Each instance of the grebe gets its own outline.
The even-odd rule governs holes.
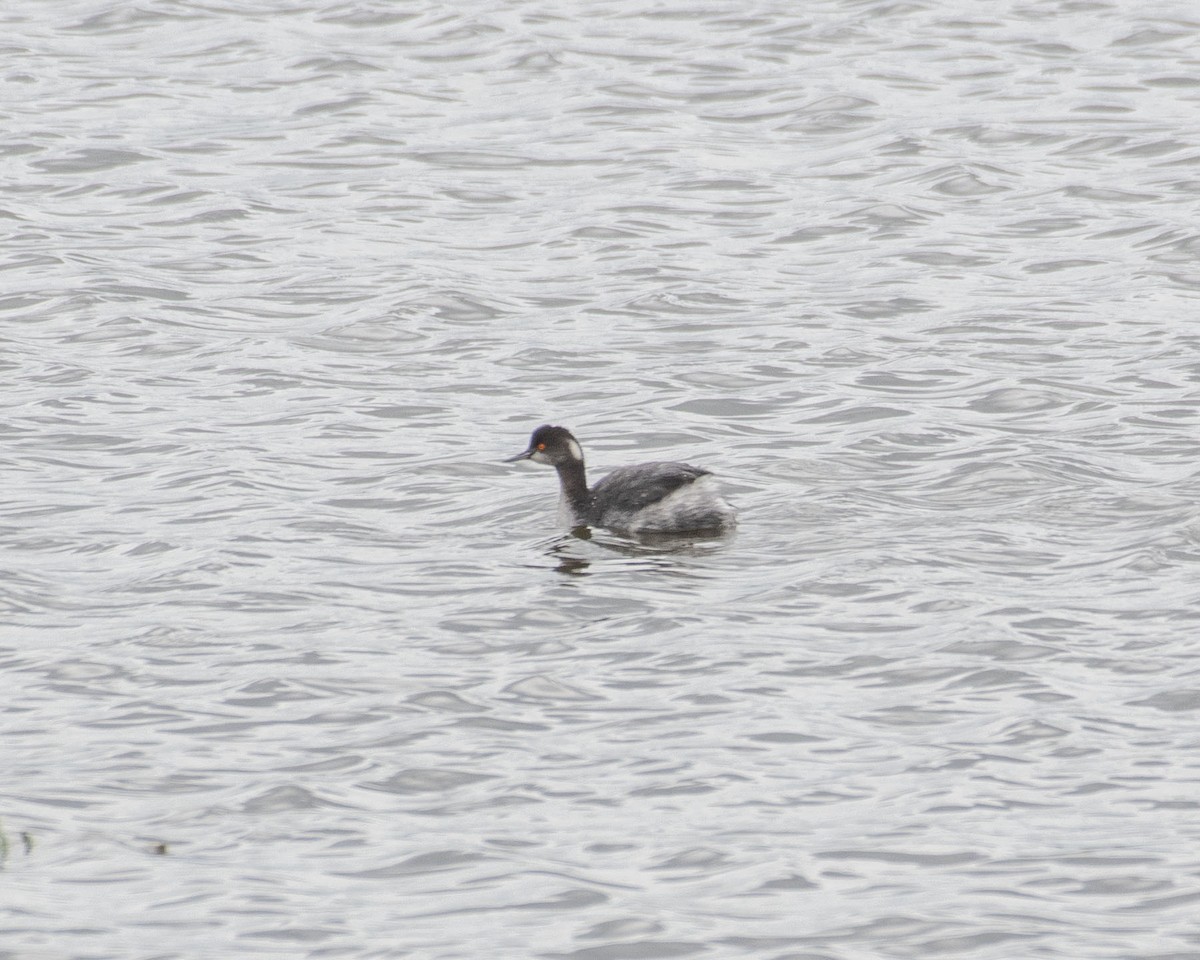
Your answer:
[[[652,462],[618,468],[589,489],[586,482],[583,451],[575,437],[565,427],[544,425],[534,430],[526,451],[504,462],[530,460],[556,467],[561,487],[560,518],[572,527],[595,526],[636,534],[667,533],[719,533],[732,527],[735,522],[736,510],[715,491],[715,477],[706,469],[679,462]]]

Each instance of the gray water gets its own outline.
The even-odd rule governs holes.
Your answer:
[[[0,652],[4,681],[0,815],[0,957],[23,960],[269,957],[857,960],[861,958],[1200,958],[1200,594],[1200,325],[1200,17],[1193,2],[743,2],[504,0],[481,3],[8,0],[0,17],[2,162]],[[713,469],[742,513],[734,537],[660,544],[556,530],[554,473],[505,463],[542,421],[575,429],[593,472],[644,459],[684,459]]]

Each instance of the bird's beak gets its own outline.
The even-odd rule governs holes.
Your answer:
[[[534,447],[530,447],[530,448],[515,456],[510,458],[506,458],[503,462],[507,463],[511,463],[520,461],[530,459],[536,451]]]

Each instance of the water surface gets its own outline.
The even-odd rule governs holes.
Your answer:
[[[4,495],[0,499],[0,662],[5,670],[2,948],[15,958],[669,958],[1200,958],[1197,790],[1198,458],[1197,17],[1191,4],[760,2],[731,6],[517,0],[459,7],[420,3],[14,3],[4,9],[4,283],[0,291]],[[545,421],[568,424],[583,441],[593,475],[637,459],[686,459],[716,471],[743,516],[727,540],[661,544],[555,530],[553,473],[503,462]]]

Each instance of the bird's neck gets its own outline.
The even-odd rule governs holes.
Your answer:
[[[574,521],[579,524],[585,524],[589,522],[591,512],[592,498],[587,486],[584,463],[580,461],[570,461],[556,466],[564,502],[573,516]]]

